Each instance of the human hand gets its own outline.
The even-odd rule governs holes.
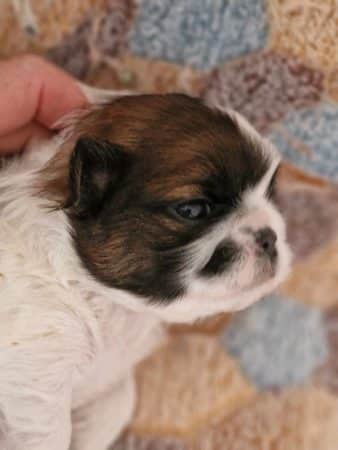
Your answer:
[[[22,150],[32,137],[53,131],[53,127],[56,121],[65,114],[86,104],[86,99],[75,80],[58,68],[36,56],[30,55],[25,55],[0,61],[0,156]]]

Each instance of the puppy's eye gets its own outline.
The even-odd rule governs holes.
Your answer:
[[[204,200],[195,200],[188,202],[179,204],[174,207],[176,214],[183,218],[187,220],[199,220],[207,218],[210,214],[212,209],[210,203]]]

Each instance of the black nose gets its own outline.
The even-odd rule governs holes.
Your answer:
[[[276,245],[277,235],[271,228],[267,227],[260,230],[255,233],[255,238],[256,242],[265,253],[272,259],[273,259],[277,256]]]

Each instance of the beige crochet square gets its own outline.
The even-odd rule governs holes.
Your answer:
[[[325,72],[327,76],[325,82],[326,86],[325,90],[337,100],[337,84],[335,76],[338,68],[338,54],[337,50],[338,34],[338,4],[336,0],[268,0],[268,7],[270,27],[269,45],[274,48],[287,54],[295,56],[311,67]]]
[[[255,398],[255,390],[242,376],[233,360],[224,353],[216,339],[195,334],[180,336],[172,340],[168,346],[160,350],[140,366],[137,373],[138,393],[139,400],[135,418],[130,429],[137,434],[149,434],[167,436],[183,436],[188,438],[195,432],[213,422],[232,413]]]
[[[338,409],[337,399],[322,390],[314,388],[298,389],[287,391],[281,395],[265,394],[259,397],[256,402],[243,409],[228,420],[200,436],[196,441],[196,450],[336,450],[338,441]]]
[[[45,49],[56,45],[60,42],[64,35],[74,29],[83,19],[85,15],[93,8],[98,9],[104,6],[106,0],[59,0],[55,1],[47,0],[0,0],[0,56],[7,56],[27,51],[31,52],[40,53]]]

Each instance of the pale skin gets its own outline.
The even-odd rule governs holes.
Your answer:
[[[32,137],[55,132],[55,124],[59,118],[75,109],[85,106],[86,100],[77,83],[73,78],[58,68],[38,57],[33,55],[24,55],[0,61],[0,155],[6,155],[22,150]]]

